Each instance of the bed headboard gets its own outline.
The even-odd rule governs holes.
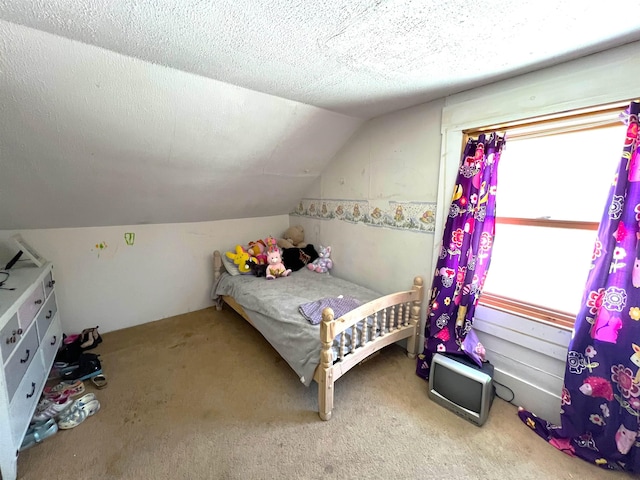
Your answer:
[[[219,278],[224,271],[226,271],[224,266],[222,262],[221,253],[216,249],[213,253],[214,280],[214,285],[216,284]]]

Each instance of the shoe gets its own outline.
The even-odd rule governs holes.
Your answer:
[[[72,364],[78,361],[79,357],[82,353],[81,340],[79,335],[74,335],[75,339],[69,343],[65,343],[66,339],[63,342],[55,357],[55,362],[59,364],[62,363],[68,364]]]
[[[102,342],[102,338],[98,332],[98,325],[97,327],[83,330],[81,337],[81,344],[80,346],[83,351],[95,348],[98,344]]]
[[[77,365],[72,365],[61,370],[61,377],[63,381],[84,381],[96,376],[102,374],[101,365],[97,355],[88,353],[82,353],[79,358]]]
[[[67,336],[63,334],[63,344],[71,344],[79,340],[80,339],[80,335],[78,334],[74,334]]]
[[[52,419],[30,426],[26,433],[20,448],[19,450],[23,451],[33,446],[56,433],[58,430],[58,424]]]
[[[101,389],[106,388],[107,384],[108,383],[106,378],[102,373],[91,378],[92,383],[93,383],[96,388]]]
[[[39,401],[36,407],[36,411],[37,413],[41,412],[45,410],[50,406],[56,403],[63,403],[71,396],[64,392],[57,392],[48,396],[44,395]]]
[[[57,416],[75,401],[69,397],[65,397],[57,401],[52,402],[42,409],[36,412],[32,418],[32,422],[42,422]]]
[[[59,429],[70,429],[77,426],[89,417],[98,412],[100,408],[100,404],[93,393],[89,393],[74,402],[72,406],[60,414],[57,425]]]
[[[50,387],[45,387],[44,392],[44,396],[48,398],[53,398],[57,394],[66,393],[70,396],[77,396],[85,391],[85,387],[82,381],[77,380],[75,381],[65,381],[61,382],[54,386]]]

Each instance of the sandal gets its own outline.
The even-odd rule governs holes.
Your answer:
[[[103,374],[99,374],[91,378],[92,383],[93,383],[96,388],[101,389],[106,388],[108,382],[106,378]]]
[[[24,438],[19,451],[23,451],[33,446],[56,433],[58,430],[58,426],[53,419],[46,420],[46,422],[31,426],[27,431]]]

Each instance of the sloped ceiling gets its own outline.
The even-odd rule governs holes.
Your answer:
[[[324,167],[365,119],[481,85],[640,39],[640,1],[611,0],[605,3],[577,1],[437,0],[320,0],[312,1],[184,0],[0,0],[0,229],[12,229],[184,222],[285,214],[316,181]]]

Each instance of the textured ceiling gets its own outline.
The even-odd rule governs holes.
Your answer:
[[[304,1],[282,0],[177,0],[160,2],[156,0],[0,0],[0,18],[5,20],[97,46],[140,59],[266,93],[355,116],[369,117],[417,104],[486,83],[640,39],[640,3],[636,0],[562,0],[482,0],[326,0]]]
[[[591,1],[435,0],[266,0],[0,0],[0,229],[18,229],[190,222],[287,214],[303,195],[317,194],[320,174],[365,119],[484,84],[640,39],[640,0]]]

